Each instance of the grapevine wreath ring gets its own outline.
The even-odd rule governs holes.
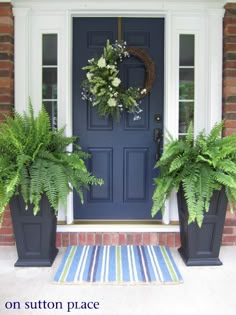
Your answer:
[[[146,92],[142,94],[140,92],[140,98],[142,98],[144,97],[150,92],[154,82],[155,78],[155,65],[153,61],[150,57],[146,52],[146,51],[140,48],[132,47],[127,47],[126,50],[129,54],[129,55],[137,57],[138,59],[142,61],[145,66],[145,80],[143,89],[147,90],[146,91]]]
[[[151,91],[155,78],[155,64],[144,49],[133,47],[127,47],[125,42],[116,41],[115,44],[110,44],[109,40],[108,40],[103,50],[103,54],[98,58],[93,58],[88,61],[88,65],[81,69],[86,71],[86,78],[82,83],[82,100],[89,100],[92,106],[97,108],[98,114],[104,117],[111,116],[116,119],[120,119],[120,114],[125,110],[130,113],[134,113],[134,120],[138,120],[142,118],[138,115],[143,111],[140,107],[141,99],[147,95]],[[133,56],[142,61],[145,67],[145,79],[143,88],[131,87],[125,89],[122,87],[121,80],[118,75],[119,71],[118,66],[125,58]]]

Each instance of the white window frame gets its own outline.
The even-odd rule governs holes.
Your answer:
[[[27,110],[29,95],[37,112],[40,108],[42,101],[42,34],[54,33],[58,35],[58,127],[66,125],[66,135],[72,135],[72,21],[73,17],[125,16],[130,17],[165,17],[165,63],[164,118],[165,134],[167,130],[177,137],[178,133],[179,111],[178,97],[179,69],[179,34],[195,34],[195,133],[203,128],[209,131],[214,123],[221,120],[222,110],[221,100],[222,96],[221,88],[222,84],[222,46],[223,42],[222,21],[224,11],[220,6],[210,8],[205,4],[200,5],[196,3],[185,5],[185,10],[179,10],[178,2],[164,5],[164,1],[145,3],[138,0],[134,10],[130,2],[124,2],[122,11],[119,5],[104,1],[87,3],[86,7],[80,2],[69,1],[65,2],[58,0],[58,4],[45,1],[38,2],[24,1],[14,1],[15,31],[15,109],[20,112]],[[179,227],[168,225],[170,221],[178,220],[176,200],[176,194],[174,193],[166,204],[166,212],[163,219],[166,231],[177,231]],[[72,193],[68,198],[67,215],[61,211],[59,215],[59,220],[65,219],[68,225],[60,228],[61,231],[80,231],[84,229],[79,226],[72,226],[73,218],[73,198]],[[163,231],[163,226],[135,226],[121,227],[116,227],[116,231]],[[98,231],[107,231],[114,228],[96,225]],[[90,229],[96,231],[95,226]]]

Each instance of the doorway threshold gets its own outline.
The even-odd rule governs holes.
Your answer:
[[[177,221],[173,221],[168,224],[165,224],[160,221],[101,221],[88,221],[78,220],[80,221],[75,221],[71,224],[66,224],[65,222],[59,221],[57,227],[57,232],[138,232],[179,232],[179,224]]]

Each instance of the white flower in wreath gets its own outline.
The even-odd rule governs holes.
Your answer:
[[[108,101],[109,108],[110,107],[115,107],[116,105],[116,100],[114,98],[110,98]]]
[[[91,82],[93,76],[94,75],[88,72],[86,75],[89,82]]]
[[[99,68],[103,68],[106,67],[106,61],[104,57],[101,57],[98,61],[97,65],[98,65]]]
[[[116,78],[113,79],[112,84],[114,87],[118,87],[120,85],[121,81],[120,79],[116,77]]]

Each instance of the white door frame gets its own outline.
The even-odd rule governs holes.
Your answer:
[[[224,10],[219,7],[208,8],[207,4],[192,3],[181,7],[186,9],[179,10],[178,2],[164,5],[164,1],[145,3],[138,0],[134,10],[130,2],[124,2],[122,11],[120,5],[105,1],[88,3],[83,1],[79,2],[70,1],[64,2],[59,0],[50,2],[44,1],[13,1],[14,5],[15,27],[15,107],[17,111],[27,110],[29,95],[37,112],[41,106],[42,100],[42,33],[58,33],[58,122],[59,126],[66,125],[66,135],[72,135],[72,17],[100,17],[111,16],[116,17],[120,16],[127,17],[165,17],[165,45],[164,124],[165,128],[175,136],[178,136],[178,121],[179,113],[178,108],[179,52],[179,34],[195,34],[195,101],[195,131],[205,128],[208,132],[215,122],[221,121],[222,109],[222,48],[223,40],[222,21]],[[178,219],[175,193],[166,204],[166,211],[163,221],[167,226],[168,231],[176,231],[176,227],[167,224],[171,221]],[[65,217],[64,211],[60,212],[59,219],[66,219],[67,224],[71,224],[73,220],[73,198],[72,194],[68,198],[67,213]],[[79,231],[83,227],[67,225],[59,230],[74,230]],[[164,226],[148,227],[144,230],[162,231]],[[144,229],[138,226],[134,228],[130,226],[124,229],[130,231]],[[98,230],[108,230],[111,228],[99,226]],[[123,231],[124,227],[120,226],[116,229]],[[95,232],[95,227],[90,228]]]

